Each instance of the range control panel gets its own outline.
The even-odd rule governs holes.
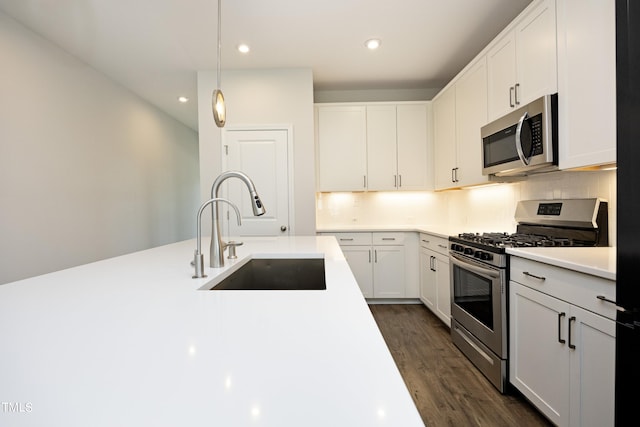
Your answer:
[[[538,206],[537,215],[545,215],[560,216],[562,208],[563,203],[540,203]]]

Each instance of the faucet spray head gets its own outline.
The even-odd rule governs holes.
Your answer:
[[[261,200],[256,191],[251,191],[250,194],[252,201],[252,206],[253,212],[255,216],[259,216],[264,215],[266,211],[261,201]]]

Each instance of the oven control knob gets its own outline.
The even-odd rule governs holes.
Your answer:
[[[452,244],[451,247],[451,249],[457,252],[461,252],[463,251],[463,247],[461,245],[457,244]]]
[[[474,254],[474,250],[471,248],[464,248],[464,254],[467,255],[472,255]]]
[[[493,259],[493,255],[492,254],[487,252],[483,252],[481,258],[483,260],[487,261],[491,261]]]

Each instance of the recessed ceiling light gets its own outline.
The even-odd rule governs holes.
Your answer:
[[[238,44],[237,50],[241,53],[245,54],[249,52],[250,51],[250,47],[246,44],[240,44],[239,46]]]
[[[180,96],[177,98],[179,102],[184,103],[188,102],[189,100],[190,99],[184,96]]]
[[[370,39],[365,42],[365,46],[369,49],[371,50],[375,50],[379,48],[381,44],[381,41],[378,39]]]

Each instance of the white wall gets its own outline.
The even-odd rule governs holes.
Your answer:
[[[223,70],[221,87],[227,107],[227,126],[285,125],[293,127],[293,146],[295,218],[294,231],[296,235],[306,235],[315,234],[315,165],[312,74],[310,69],[266,69],[262,70]],[[221,130],[215,126],[211,113],[211,95],[217,84],[215,71],[199,71],[198,79],[201,201],[209,200],[211,186],[216,177],[221,172]],[[203,233],[210,233],[210,223],[203,220]]]
[[[193,237],[195,233],[195,217],[199,194],[197,134],[101,74],[0,12],[0,284],[97,260]]]
[[[317,216],[318,228],[349,225],[361,226],[382,225],[405,225],[409,224],[433,226],[452,233],[463,232],[514,232],[517,225],[514,218],[516,204],[520,200],[566,198],[587,198],[598,197],[608,201],[609,231],[610,245],[615,247],[616,229],[616,171],[592,171],[590,172],[557,172],[530,176],[527,180],[510,184],[500,184],[483,187],[441,192],[379,192],[357,193],[319,193],[317,197],[318,209]]]

